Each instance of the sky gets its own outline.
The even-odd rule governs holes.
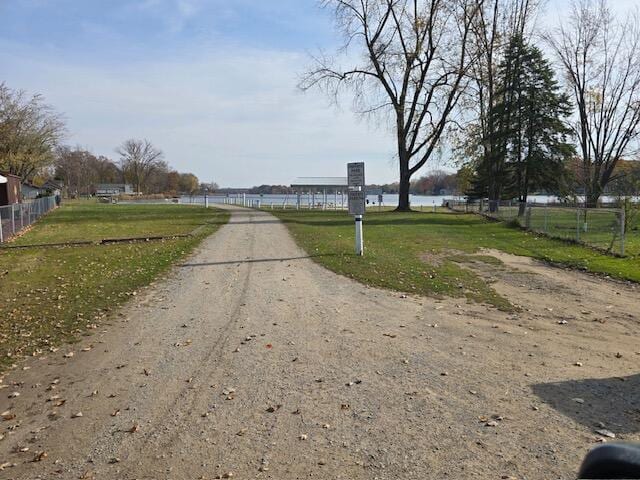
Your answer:
[[[310,64],[311,55],[323,51],[331,52],[340,42],[328,11],[320,9],[318,0],[0,0],[0,80],[10,87],[44,95],[46,101],[65,115],[68,131],[65,142],[117,160],[116,147],[128,138],[146,138],[162,149],[169,164],[180,171],[195,173],[204,182],[214,181],[222,186],[243,187],[264,184],[289,184],[299,176],[346,176],[346,162],[366,161],[368,183],[387,183],[397,179],[393,137],[385,127],[354,115],[348,98],[335,106],[319,91],[301,92],[297,87],[301,75]],[[542,23],[549,23],[561,17],[570,0],[550,0]],[[621,12],[630,6],[640,5],[640,0],[611,0],[614,9]],[[426,169],[447,166],[440,159]]]

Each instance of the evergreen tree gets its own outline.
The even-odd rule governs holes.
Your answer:
[[[571,131],[564,121],[572,111],[567,95],[561,93],[552,68],[539,49],[526,43],[522,36],[516,35],[511,38],[497,72],[498,90],[498,99],[490,114],[495,126],[494,136],[490,139],[494,149],[491,156],[478,164],[473,190],[484,193],[489,185],[497,185],[498,191],[486,192],[492,198],[519,198],[522,215],[529,194],[536,189],[558,191],[564,177],[565,165],[574,152],[573,146],[567,141]]]

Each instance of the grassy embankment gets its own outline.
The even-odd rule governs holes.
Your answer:
[[[476,301],[486,302],[503,309],[511,309],[509,302],[497,294],[485,281],[464,265],[471,260],[493,264],[500,263],[496,258],[481,253],[480,248],[490,248],[561,264],[622,279],[640,282],[640,244],[632,241],[628,252],[636,256],[623,259],[606,255],[591,249],[536,235],[470,214],[369,212],[365,217],[365,257],[359,258],[353,254],[354,232],[353,220],[346,213],[313,211],[273,210],[274,214],[283,220],[300,245],[320,263],[333,271],[353,278],[367,284],[400,291],[436,296],[466,297]]]
[[[166,236],[196,232],[191,237],[152,241],[66,247],[31,247],[23,249],[0,249],[0,370],[13,362],[16,357],[51,348],[64,342],[72,341],[103,320],[111,311],[131,297],[140,288],[148,284],[171,265],[185,256],[207,236],[228,221],[228,213],[217,210],[175,205],[106,205],[84,202],[72,202],[46,216],[12,245],[23,245],[129,237]]]

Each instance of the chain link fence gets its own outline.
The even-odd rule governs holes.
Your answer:
[[[56,207],[56,202],[55,197],[51,196],[37,199],[28,202],[9,205],[0,207],[0,243],[4,243],[24,229],[35,222],[42,216]]]
[[[516,201],[497,202],[479,201],[472,202],[462,201],[451,201],[448,206],[455,211],[470,213],[478,213],[494,219],[506,222],[515,222],[522,227],[534,232],[541,233],[550,237],[574,241],[588,245],[614,254],[625,255],[625,210],[618,208],[588,208],[577,206],[538,205],[534,204],[521,205]]]

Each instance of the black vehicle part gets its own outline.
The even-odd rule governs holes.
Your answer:
[[[626,443],[613,443],[600,446],[589,452],[582,464],[578,479],[640,479],[640,444]]]

